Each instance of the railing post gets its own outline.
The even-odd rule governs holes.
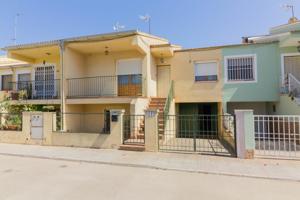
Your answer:
[[[154,109],[149,109],[145,111],[145,150],[147,151],[151,151],[155,152],[158,151],[158,114],[158,110]]]
[[[253,110],[235,110],[236,120],[236,144],[237,150],[236,148],[238,158],[249,159],[250,159],[254,158],[255,142],[254,123]]]

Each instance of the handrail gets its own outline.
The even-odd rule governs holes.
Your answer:
[[[288,87],[289,93],[295,97],[297,97],[300,93],[300,82],[295,76],[290,73],[288,75]]]
[[[170,107],[171,101],[172,101],[174,97],[173,85],[173,81],[172,79],[170,86],[168,94],[166,101],[166,103],[163,111],[164,117],[169,114]]]

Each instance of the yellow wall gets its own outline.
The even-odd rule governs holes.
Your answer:
[[[174,92],[176,103],[185,102],[222,102],[222,90],[223,82],[221,66],[222,66],[221,60],[222,58],[221,54],[221,50],[207,50],[205,51],[197,51],[179,52],[175,52],[174,57],[165,60],[164,65],[169,64],[171,65],[171,80],[174,80]],[[219,66],[218,75],[218,81],[195,82],[194,63],[198,61],[202,62],[209,61],[217,61]]]
[[[66,110],[66,114],[64,115],[65,119],[65,130],[68,132],[84,132],[81,130],[85,130],[85,132],[100,132],[104,127],[104,110],[119,109],[124,109],[126,114],[130,114],[130,104],[87,104],[69,105],[67,104],[65,108]],[[91,114],[93,113],[98,113],[96,114]]]

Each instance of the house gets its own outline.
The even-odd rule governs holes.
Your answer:
[[[300,21],[293,21],[291,23],[276,27],[270,29],[269,35],[253,37],[244,37],[244,44],[229,46],[222,48],[224,71],[224,82],[223,97],[224,111],[233,114],[234,109],[253,109],[255,114],[300,114],[298,97],[299,93],[299,77],[300,55],[299,51],[300,31]]]

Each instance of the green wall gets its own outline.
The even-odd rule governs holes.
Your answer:
[[[278,43],[273,43],[269,44],[259,44],[251,45],[226,47],[222,49],[223,56],[231,56],[252,54],[256,54],[257,60],[257,82],[253,83],[224,83],[223,96],[223,102],[273,102],[279,100],[279,91],[280,68],[280,55],[278,45]],[[224,66],[223,62],[223,75],[225,78]]]

